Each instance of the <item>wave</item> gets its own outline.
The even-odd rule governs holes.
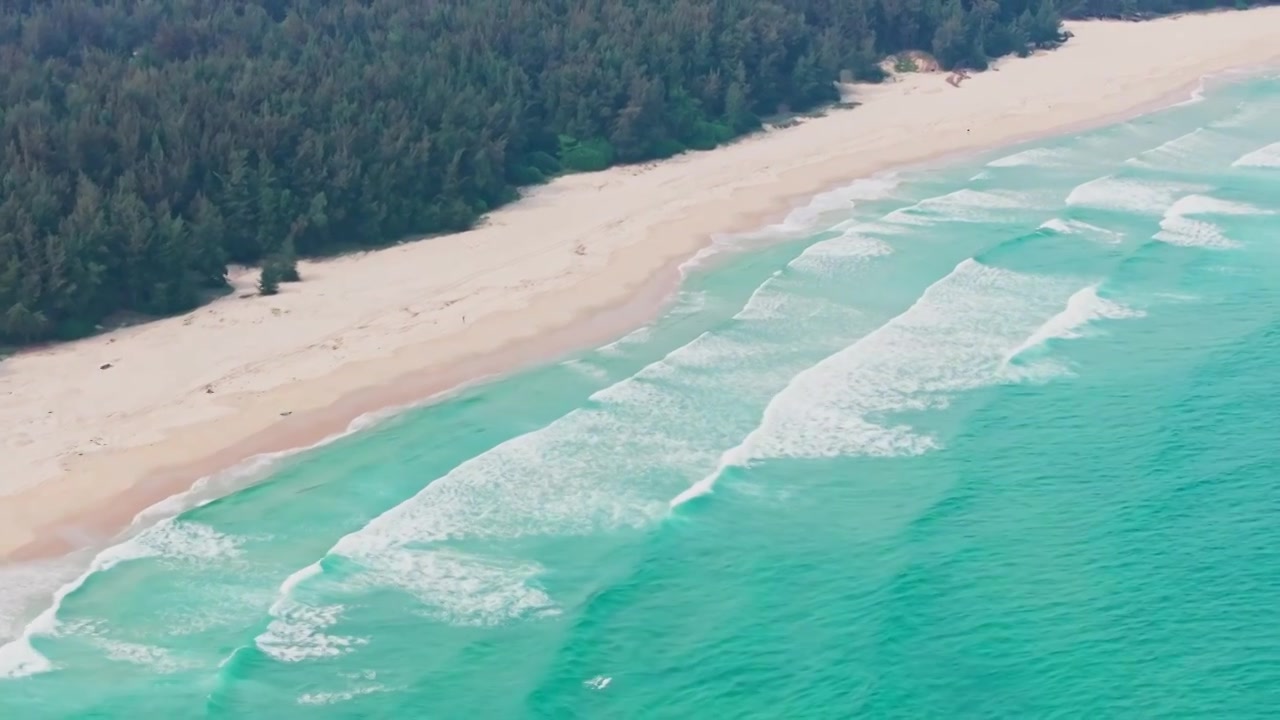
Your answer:
[[[1047,167],[1057,167],[1067,164],[1066,160],[1070,157],[1072,151],[1066,148],[1052,148],[1038,147],[1021,151],[1007,156],[1001,157],[986,163],[987,167],[1003,168],[1028,166]]]
[[[697,291],[681,290],[676,296],[674,301],[657,321],[635,328],[617,339],[596,348],[596,352],[612,356],[618,356],[625,352],[628,347],[647,342],[651,339],[656,325],[662,319],[696,314],[704,309],[708,301],[708,297],[705,292]]]
[[[1207,190],[1203,186],[1180,183],[1148,181],[1105,176],[1078,185],[1067,195],[1066,204],[1073,206],[1154,215],[1162,213],[1182,194]]]
[[[324,630],[337,623],[344,609],[343,605],[311,605],[290,601],[278,602],[278,607],[273,608],[272,618],[266,630],[254,640],[256,647],[271,658],[283,662],[297,662],[309,659],[339,656],[360,645],[367,644],[368,639],[328,634]]]
[[[16,678],[47,671],[53,668],[53,664],[33,647],[31,640],[37,636],[55,636],[60,634],[57,615],[66,597],[78,589],[94,574],[104,572],[124,562],[156,557],[190,560],[207,560],[238,555],[241,539],[220,533],[203,524],[169,518],[147,529],[130,539],[98,554],[87,569],[74,580],[58,589],[54,594],[52,604],[27,625],[19,637],[0,647],[0,678]]]
[[[701,414],[698,402],[677,386],[670,389],[661,382],[676,380],[674,367],[702,368],[751,351],[749,347],[706,333],[627,379],[591,395],[591,405],[573,411],[541,429],[514,438],[464,462],[411,497],[338,541],[328,554],[352,560],[359,566],[351,587],[397,587],[417,597],[431,615],[453,624],[489,624],[526,615],[555,611],[550,600],[533,582],[542,569],[533,563],[507,563],[498,558],[460,552],[440,544],[451,540],[556,535],[581,535],[614,528],[642,526],[661,517],[661,508],[651,483],[677,477],[706,450],[705,435],[672,417],[696,418]],[[296,588],[282,588],[286,597]]]
[[[1207,83],[1210,76],[1206,75],[1201,77],[1198,81],[1197,85],[1190,91],[1188,97],[1180,101],[1173,104],[1172,107],[1181,107],[1198,104],[1204,101],[1206,97]]]
[[[23,677],[53,670],[53,664],[32,646],[32,638],[40,636],[55,636],[59,634],[58,613],[66,597],[80,588],[94,574],[107,571],[124,562],[153,557],[177,559],[211,559],[237,555],[242,539],[225,535],[200,523],[183,521],[179,517],[182,513],[234,492],[265,476],[285,458],[324,446],[353,433],[365,430],[411,407],[429,403],[485,379],[478,380],[409,405],[388,408],[356,417],[344,430],[307,446],[255,456],[224,471],[200,478],[187,490],[155,503],[137,514],[125,532],[123,540],[97,553],[80,574],[54,591],[49,605],[25,626],[17,637],[0,647],[0,679]]]
[[[998,220],[1006,216],[1008,210],[1031,207],[1030,197],[1021,193],[1001,191],[981,191],[965,188],[943,195],[927,198],[907,207],[896,210],[886,215],[882,220],[888,223],[912,226],[923,226],[943,222],[963,222],[978,223]]]
[[[72,556],[9,564],[0,567],[0,616],[0,642],[9,641],[21,635],[26,625],[30,623],[32,606],[40,600],[50,598],[57,590],[82,574],[85,565],[91,558]]]
[[[825,218],[834,213],[846,213],[857,203],[891,198],[902,182],[893,172],[857,180],[847,185],[816,195],[805,205],[790,212],[784,221],[778,226],[770,226],[771,230],[776,229],[794,233],[818,229]]]
[[[1196,85],[1190,92],[1188,97],[1182,101],[1173,104],[1172,107],[1179,107],[1197,104],[1205,100],[1210,82],[1231,81],[1238,79],[1256,79],[1261,78],[1272,79],[1270,72],[1274,67],[1270,64],[1257,65],[1236,67],[1207,74],[1200,77]]]
[[[1055,233],[1066,235],[1073,235],[1082,234],[1089,235],[1109,243],[1119,243],[1123,238],[1123,233],[1111,230],[1081,221],[1068,219],[1054,218],[1040,224],[1040,229],[1049,230]]]
[[[1276,114],[1280,109],[1280,95],[1272,95],[1266,98],[1254,97],[1236,104],[1236,111],[1227,117],[1212,123],[1213,127],[1228,129],[1249,129],[1269,126]]]
[[[1174,245],[1215,249],[1230,249],[1240,246],[1237,242],[1228,238],[1220,226],[1209,221],[1190,217],[1198,215],[1243,215],[1266,214],[1264,210],[1245,204],[1225,201],[1202,195],[1189,195],[1178,200],[1167,209],[1160,223],[1160,231],[1153,237],[1157,240]]]
[[[852,313],[850,309],[815,300],[787,289],[783,284],[787,279],[787,272],[828,279],[837,278],[872,259],[892,254],[892,247],[881,240],[862,234],[864,224],[850,221],[837,226],[840,232],[838,236],[811,244],[782,268],[776,271],[752,292],[745,304],[731,319],[738,321],[769,321],[790,318],[800,318],[822,312],[841,314]]]
[[[177,657],[168,649],[149,645],[94,637],[93,642],[110,660],[144,666],[158,674],[170,674],[192,669],[196,665],[189,661],[185,661]]]
[[[554,609],[548,597],[532,582],[541,569],[532,563],[502,565],[495,559],[430,545],[466,538],[507,538],[551,534],[583,534],[600,529],[637,525],[658,516],[642,489],[614,483],[613,477],[631,472],[644,477],[646,460],[685,456],[679,438],[657,432],[629,439],[622,424],[607,410],[588,408],[574,411],[539,430],[512,439],[466,461],[413,496],[338,541],[325,556],[346,558],[358,564],[348,589],[375,587],[398,588],[416,596],[430,614],[453,624],[485,624]],[[298,614],[293,597],[312,571],[283,585],[272,612],[274,626],[257,644],[278,657],[304,657],[332,649],[330,645],[310,643],[309,638],[337,620],[335,616]],[[643,402],[643,387],[631,397],[608,400],[596,393],[595,403]],[[594,462],[601,452],[622,461],[606,473],[605,463]],[[302,643],[300,650],[288,650],[290,640]],[[622,383],[643,383],[633,378]]]
[[[682,279],[686,278],[691,274],[704,267],[713,259],[725,253],[733,251],[742,245],[741,240],[734,234],[714,234],[707,244],[677,266],[677,272]]]
[[[597,352],[607,355],[618,355],[628,346],[646,342],[652,337],[653,331],[653,326],[647,325],[635,329],[618,339],[597,348]]]
[[[1125,161],[1127,165],[1163,171],[1171,171],[1187,173],[1203,173],[1207,170],[1225,169],[1230,158],[1246,152],[1249,148],[1254,146],[1257,141],[1234,130],[1232,123],[1216,122],[1183,135]],[[1243,118],[1251,114],[1253,107],[1236,114]]]
[[[281,584],[275,600],[269,608],[270,621],[266,630],[255,638],[254,644],[261,652],[281,662],[295,662],[312,658],[337,656],[356,646],[366,643],[365,639],[327,634],[323,631],[337,622],[345,608],[340,605],[310,605],[296,600],[294,592],[304,581],[322,573],[322,567],[318,561],[290,574]],[[238,650],[222,661],[220,667],[235,661]]]
[[[361,552],[362,534],[370,526],[342,538],[326,556],[340,555],[360,561],[361,572],[341,583],[347,591],[398,588],[418,597],[432,616],[441,621],[470,625],[491,625],[519,617],[558,613],[550,598],[527,581],[541,572],[541,567],[528,562],[504,563],[496,559],[447,550],[421,551],[393,544],[379,545],[377,552]],[[367,638],[335,634],[327,631],[341,620],[345,605],[333,603],[312,603],[300,598],[299,589],[306,581],[324,575],[324,561],[317,561],[290,575],[281,585],[269,611],[269,626],[254,639],[254,647],[277,661],[290,663],[342,655],[368,643]],[[223,663],[233,662],[239,652],[235,651]]]
[[[304,642],[301,652],[317,651],[297,621],[314,621],[313,632],[328,635],[331,616],[297,616],[300,588],[318,575],[352,593],[395,587],[416,597],[427,616],[449,624],[482,625],[559,612],[552,598],[537,583],[542,566],[457,547],[457,543],[526,537],[571,537],[612,529],[644,527],[663,518],[670,492],[686,485],[752,422],[750,406],[754,394],[762,404],[798,369],[797,350],[815,342],[826,348],[830,339],[801,332],[795,319],[817,314],[840,322],[858,314],[852,309],[787,289],[798,280],[806,289],[815,282],[809,270],[835,264],[852,267],[890,251],[885,244],[847,232],[811,246],[760,285],[724,328],[706,332],[628,377],[592,394],[587,404],[537,430],[515,437],[463,462],[412,496],[338,541],[319,562],[282,583],[271,616],[285,623],[261,639],[278,655],[284,655],[292,632]],[[776,342],[760,343],[761,330],[780,334]]]
[[[380,413],[365,415],[354,421],[345,431],[309,447],[254,457],[226,473],[198,480],[189,491],[167,498],[137,515],[131,528],[137,535],[98,554],[80,576],[56,591],[51,606],[23,630],[22,637],[0,649],[0,674],[22,675],[50,669],[50,664],[30,645],[33,635],[56,634],[56,616],[65,597],[79,588],[90,575],[108,570],[121,561],[161,555],[181,556],[183,552],[156,547],[175,540],[173,528],[199,527],[192,524],[173,524],[173,516],[227,494],[231,483],[242,487],[246,478],[263,476],[283,457],[314,448],[372,425],[404,409],[398,407]],[[897,185],[895,180],[875,179],[829,193],[813,205],[815,209],[830,205],[839,197],[880,197]],[[863,241],[848,237],[839,237],[825,243],[817,243],[809,249],[810,255],[831,258],[877,255],[885,251],[883,246],[873,252],[854,252],[851,243]],[[753,319],[753,312],[763,320],[774,314],[759,314],[759,304],[768,294],[769,287],[762,286],[735,319]],[[605,352],[644,338],[651,328],[645,327],[601,349]],[[284,615],[298,615],[294,610],[276,606],[276,614],[283,615],[275,629],[277,635],[294,632]],[[699,342],[686,346],[684,364],[690,363],[698,354]],[[457,565],[457,559],[439,561],[435,569],[447,575],[450,564]],[[540,606],[544,603],[517,601],[512,606]],[[303,624],[315,618],[304,613]],[[264,642],[265,646],[274,647],[269,636]],[[199,538],[188,538],[195,544]],[[284,588],[285,595],[292,589]]]
[[[664,317],[681,317],[699,314],[706,309],[710,298],[706,291],[699,291],[681,290],[675,301],[665,313]]]
[[[1257,149],[1242,156],[1232,163],[1232,167],[1280,168],[1280,142],[1276,142]]]
[[[555,611],[552,602],[533,581],[542,569],[533,563],[505,563],[498,559],[430,545],[457,539],[585,534],[596,530],[645,524],[661,516],[658,500],[643,484],[620,483],[620,477],[648,478],[678,476],[682,463],[698,453],[697,434],[670,422],[671,416],[699,414],[686,393],[666,391],[655,382],[671,376],[670,365],[700,366],[750,349],[706,333],[627,379],[594,394],[590,406],[573,411],[541,429],[514,438],[464,462],[411,497],[338,541],[325,557],[347,557],[358,565],[349,588],[392,587],[414,594],[433,617],[455,624],[489,624],[516,617]],[[290,637],[302,641],[301,653],[327,651],[333,646],[312,644],[307,638],[331,624],[331,616],[297,616],[293,610],[298,586],[318,572],[323,563],[283,584],[271,615],[283,624],[261,640],[279,656],[286,655]],[[638,434],[636,425],[652,430]]]
[[[1051,318],[1038,328],[1023,342],[1017,346],[1005,356],[1003,363],[1008,364],[1019,356],[1054,339],[1071,339],[1080,337],[1082,328],[1094,321],[1101,319],[1121,319],[1143,317],[1145,313],[1101,297],[1097,293],[1098,285],[1094,284],[1079,290],[1068,299],[1064,310]]]
[[[796,375],[768,404],[758,425],[736,446],[723,453],[713,471],[668,501],[672,508],[711,491],[717,481],[729,468],[768,458],[816,458],[855,455],[886,456],[919,454],[938,447],[938,441],[903,424],[885,425],[882,416],[901,411],[944,407],[955,393],[999,381],[1003,358],[1058,308],[1067,286],[1061,279],[1012,272],[967,259],[927,289],[910,308],[856,342]]]
[[[851,263],[858,263],[873,258],[892,254],[892,248],[883,241],[864,234],[861,225],[844,230],[837,237],[811,245],[789,263],[788,267],[796,271],[827,275],[846,271]]]
[[[1205,127],[1201,127],[1165,142],[1154,148],[1142,152],[1124,161],[1128,165],[1151,168],[1164,168],[1185,166],[1189,162],[1201,159],[1204,154],[1218,148],[1225,137]]]
[[[341,677],[353,682],[347,689],[339,691],[321,692],[320,691],[304,693],[297,698],[297,703],[301,705],[329,705],[353,699],[358,696],[381,692],[387,692],[392,689],[377,681],[378,677],[376,671],[369,670],[353,673],[340,673]]]
[[[304,693],[297,698],[297,703],[301,705],[330,705],[350,700],[362,695],[390,691],[387,687],[381,684],[373,683],[348,690],[335,692]]]
[[[655,413],[691,417],[703,410],[680,391],[663,392],[653,384],[671,375],[672,368],[706,366],[757,353],[736,340],[705,334],[632,377],[592,395],[592,402],[605,407],[576,411],[540,431],[505,443],[462,466],[424,490],[428,503],[438,492],[448,496],[441,511],[457,521],[443,520],[446,533],[516,534],[589,527],[594,523],[642,523],[661,515],[664,494],[630,497],[624,492],[610,497],[606,487],[593,494],[589,476],[566,487],[556,485],[556,478],[543,478],[540,468],[549,454],[561,453],[567,462],[591,452],[595,438],[612,438],[614,443],[636,446],[631,458],[669,457],[669,464],[653,471],[671,478],[671,469],[690,454],[714,453],[714,447],[670,451],[690,444],[690,438],[666,421],[647,423],[665,429],[638,443],[611,414],[619,408],[642,419]],[[232,471],[198,481],[191,490],[149,508],[134,519],[135,536],[98,554],[83,574],[57,591],[52,605],[25,629],[21,637],[0,649],[0,674],[24,675],[51,669],[51,664],[30,645],[32,636],[56,633],[56,617],[64,598],[82,585],[88,577],[126,560],[162,554],[181,554],[179,538],[172,530],[196,526],[172,521],[173,515],[207,502],[210,490],[224,496],[232,484],[243,486],[246,476],[261,477],[280,459],[303,449],[255,457]],[[490,559],[456,554],[440,554],[412,559],[414,573],[398,576],[442,614],[462,622],[487,621],[507,615],[548,610],[549,600],[523,581],[539,573],[538,567],[522,565],[495,569]],[[287,604],[274,606],[272,625],[261,639],[260,649],[274,656],[286,656],[291,652],[318,653],[351,646],[320,631],[331,618],[329,612],[314,612]],[[856,262],[886,251],[854,252],[851,245],[865,241],[843,236],[810,246],[808,257],[842,258]],[[500,528],[484,521],[484,494],[502,495],[503,479],[522,485],[510,498],[495,500],[491,506],[512,508],[512,527]],[[771,319],[775,313],[759,311],[773,289],[767,281],[734,319]],[[402,408],[357,419],[346,431],[317,443],[313,448],[363,428]],[[774,371],[767,361],[750,366],[742,384],[749,387],[760,382],[760,374]],[[651,328],[645,327],[602,349],[606,352],[642,338]],[[450,484],[478,483],[476,505],[465,490],[449,493]],[[559,488],[585,500],[577,509],[563,505]],[[280,589],[280,597],[289,598],[306,575],[294,577]],[[188,537],[189,553],[198,555],[201,538]],[[383,580],[396,580],[394,571],[380,574]],[[783,297],[782,302],[804,302],[804,298]],[[715,432],[702,433],[713,444]],[[562,512],[545,509],[561,503]],[[791,306],[776,312],[797,311]],[[515,527],[526,520],[530,527]],[[709,431],[715,418],[707,418]]]
[[[575,371],[593,381],[604,381],[608,379],[608,371],[604,368],[589,361],[583,358],[573,358],[560,363],[565,367]]]
[[[888,244],[867,234],[876,230],[875,224],[846,219],[830,229],[840,235],[811,244],[786,265],[787,270],[830,275],[837,270],[847,270],[850,263],[890,254],[893,250]],[[843,188],[819,195],[809,205],[795,211],[784,223],[767,227],[763,232],[789,232],[802,227],[807,230],[815,229],[818,216],[837,209],[847,212],[855,200],[887,198],[900,182],[892,175],[861,180]],[[777,318],[776,310],[765,308],[765,303],[777,301],[769,295],[772,288],[767,281],[754,291],[747,304],[734,318],[761,320]],[[648,341],[652,336],[654,325],[647,325],[636,329],[619,339],[597,348],[597,352],[613,356],[620,354],[626,347]],[[681,299],[668,315],[693,313],[706,304],[706,293],[681,292]],[[689,261],[692,268],[714,255],[726,251],[733,242],[724,239],[715,241],[716,248],[706,248]],[[598,375],[592,367],[574,367],[588,375]],[[771,279],[778,277],[782,271],[776,271]],[[893,228],[879,228],[893,233]]]
[[[778,317],[789,298],[785,292],[776,289],[777,281],[782,274],[783,270],[777,270],[763,283],[756,288],[748,298],[743,307],[734,315],[734,319],[747,320],[766,320]]]
[[[782,221],[765,226],[757,230],[741,233],[715,235],[710,242],[678,267],[683,277],[701,267],[717,256],[766,240],[779,240],[798,237],[823,229],[824,223],[834,215],[848,213],[860,203],[891,198],[902,181],[893,173],[883,173],[860,179],[846,185],[815,195],[805,204],[791,210]]]

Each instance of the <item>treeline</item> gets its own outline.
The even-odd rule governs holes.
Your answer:
[[[227,264],[377,245],[400,237],[461,230],[529,185],[566,171],[585,171],[715,146],[759,127],[759,117],[836,100],[833,81],[842,76],[875,80],[883,55],[906,49],[928,49],[946,66],[984,67],[989,58],[1059,41],[1059,17],[1051,0],[205,0],[15,0],[0,7],[0,343],[85,336],[112,313],[166,314],[188,310],[224,288]]]
[[[1274,4],[1274,1],[1232,0],[1062,0],[1060,6],[1064,17],[1073,18],[1098,18],[1135,19],[1183,12],[1211,10],[1217,8],[1228,8],[1245,9],[1252,6]]]

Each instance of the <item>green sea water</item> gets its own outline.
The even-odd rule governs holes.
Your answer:
[[[1265,718],[1280,712],[1280,119],[1280,77],[1231,81],[1192,102],[1121,124],[951,163],[862,180],[823,195],[751,238],[718,238],[718,247],[770,238],[765,249],[690,262],[683,291],[662,319],[609,345],[391,417],[325,445],[225,475],[141,517],[132,538],[77,566],[10,568],[0,572],[8,644],[0,650],[0,718]]]

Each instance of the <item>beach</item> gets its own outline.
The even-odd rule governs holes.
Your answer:
[[[941,74],[909,74],[884,85],[853,88],[857,107],[832,110],[785,129],[767,131],[715,151],[687,154],[659,163],[564,177],[489,215],[477,230],[299,266],[304,280],[269,298],[255,294],[256,271],[234,275],[235,292],[190,313],[71,343],[25,352],[0,362],[0,557],[22,560],[104,545],[146,507],[188,488],[195,480],[260,454],[305,446],[342,431],[363,414],[414,403],[470,381],[505,373],[611,339],[652,318],[680,280],[679,265],[719,235],[749,230],[779,218],[799,201],[828,187],[889,169],[1097,124],[1187,98],[1206,76],[1280,61],[1280,7],[1150,21],[1068,23],[1074,37],[1058,50],[1006,61],[952,88]]]

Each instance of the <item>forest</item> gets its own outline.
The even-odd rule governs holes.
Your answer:
[[[227,264],[290,263],[293,257],[332,253],[469,228],[484,212],[516,198],[519,189],[567,172],[587,171],[712,148],[760,127],[760,118],[833,102],[837,78],[880,79],[879,59],[897,51],[923,48],[949,67],[984,68],[990,58],[1060,43],[1060,17],[1129,16],[1203,8],[1217,3],[1172,0],[1083,0],[1061,7],[1049,0],[345,0],[13,0],[0,7],[0,345],[81,337],[120,317],[135,319],[185,312],[226,290]]]

